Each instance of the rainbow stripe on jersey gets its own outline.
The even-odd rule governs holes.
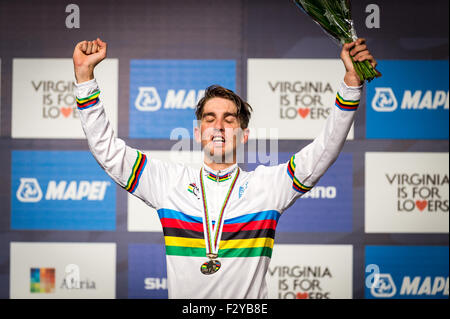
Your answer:
[[[274,243],[276,225],[280,216],[279,212],[272,210],[248,214],[233,218],[227,219],[224,222],[218,254],[218,258],[241,257],[255,257],[264,256],[271,257]],[[158,212],[163,228],[167,255],[205,257],[206,251],[202,218],[185,214],[181,212],[169,209],[159,209]]]
[[[341,97],[339,93],[337,93],[336,97],[335,104],[338,108],[344,111],[354,111],[358,108],[360,101],[361,100],[346,100]]]
[[[82,110],[95,106],[99,101],[99,99],[100,91],[98,91],[85,98],[78,98],[77,96],[76,100],[78,109]]]
[[[137,152],[137,157],[133,167],[132,172],[127,182],[127,184],[124,188],[131,193],[133,193],[136,189],[139,183],[140,178],[145,167],[147,162],[147,158],[146,155],[138,151]]]
[[[219,176],[210,172],[208,172],[207,178],[214,181],[222,182],[230,179],[231,178],[234,171],[230,172],[221,176]]]
[[[310,187],[303,184],[295,177],[295,166],[296,168],[295,161],[295,156],[296,155],[292,156],[287,166],[287,172],[292,181],[293,181],[292,186],[294,190],[298,192],[303,194],[307,192],[312,189],[312,186]]]

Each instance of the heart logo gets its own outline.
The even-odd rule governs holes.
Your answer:
[[[67,118],[72,113],[73,109],[70,107],[61,107],[61,112],[63,115],[63,116]]]
[[[310,110],[311,109],[305,108],[300,108],[298,110],[298,114],[303,118],[307,118],[305,117],[309,114]]]
[[[421,200],[416,200],[416,207],[421,211],[422,211],[426,208],[427,204],[427,201],[425,200],[419,201]]]
[[[308,299],[308,293],[306,292],[302,293],[298,292],[296,296],[297,299]]]

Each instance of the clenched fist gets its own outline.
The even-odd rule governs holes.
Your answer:
[[[359,77],[355,70],[353,65],[352,60],[362,62],[368,60],[374,68],[377,66],[377,62],[371,54],[368,49],[366,44],[366,40],[362,38],[358,38],[356,41],[349,43],[344,44],[341,51],[341,58],[344,64],[346,71],[344,81],[347,85],[352,86],[359,86],[364,83]]]
[[[73,58],[74,67],[75,75],[77,83],[85,82],[94,79],[94,74],[93,72],[96,65],[104,59],[106,58],[107,48],[107,44],[98,38],[93,41],[83,41],[78,43],[74,49]]]

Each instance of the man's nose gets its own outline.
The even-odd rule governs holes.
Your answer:
[[[214,129],[218,130],[223,131],[225,127],[224,125],[224,121],[220,119],[217,119],[214,124]]]

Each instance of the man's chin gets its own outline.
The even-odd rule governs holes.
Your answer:
[[[205,148],[205,156],[207,156],[209,160],[215,163],[219,163],[221,164],[226,163],[230,164],[234,163],[234,155],[233,157],[234,151],[232,150],[228,151],[224,148],[219,149],[215,148],[216,149],[211,149]]]

